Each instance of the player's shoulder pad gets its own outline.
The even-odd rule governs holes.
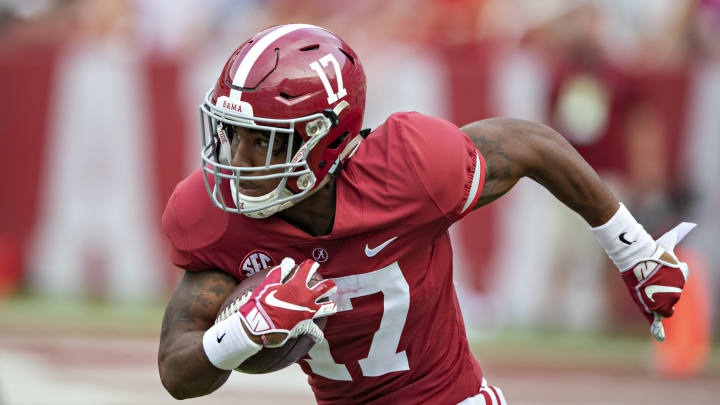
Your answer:
[[[197,249],[208,245],[219,239],[224,233],[228,226],[230,219],[230,214],[219,209],[213,205],[207,193],[201,170],[197,170],[177,184],[166,206],[162,218],[162,225],[168,237],[175,248],[186,251]]]
[[[394,134],[401,143],[401,147],[410,163],[421,177],[431,173],[438,173],[441,180],[444,176],[440,174],[451,169],[453,161],[463,161],[465,157],[475,162],[475,149],[467,136],[454,124],[445,120],[414,112],[393,114],[388,120],[388,124],[394,127]]]
[[[451,143],[464,142],[466,135],[454,124],[443,119],[430,116],[412,111],[414,112],[405,112],[395,113],[389,116],[386,123],[393,131],[393,135],[401,139],[410,146],[416,145],[421,147],[426,145],[439,144],[439,145]]]

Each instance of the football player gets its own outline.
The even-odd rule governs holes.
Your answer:
[[[338,35],[313,25],[293,24],[267,28],[239,46],[229,59],[200,107],[202,124],[202,167],[178,184],[163,214],[163,224],[172,245],[172,261],[186,270],[165,311],[159,350],[159,366],[162,384],[176,399],[208,395],[223,384],[232,370],[264,347],[275,347],[299,333],[311,334],[318,342],[300,362],[319,404],[383,403],[486,404],[506,403],[499,388],[488,385],[470,349],[453,285],[452,256],[448,226],[503,195],[523,176],[530,177],[583,217],[618,269],[657,340],[663,338],[661,318],[671,316],[689,272],[673,253],[673,247],[693,226],[685,223],[655,241],[560,134],[538,123],[500,118],[479,121],[460,128],[447,121],[412,112],[392,114],[374,131],[362,129],[366,81],[360,58]],[[214,324],[220,306],[238,282],[258,271],[278,266],[237,313]],[[292,258],[306,274],[317,271],[328,281],[321,290],[284,278],[291,269]],[[327,318],[324,334],[308,320],[338,311]],[[318,299],[330,295],[331,301],[319,307]]]

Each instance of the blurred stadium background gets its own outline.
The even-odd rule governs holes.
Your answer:
[[[543,122],[561,131],[601,174],[654,237],[684,219],[701,224],[682,245],[679,255],[690,263],[692,275],[676,318],[666,322],[668,342],[655,345],[615,271],[581,219],[532,182],[523,182],[505,197],[451,228],[456,252],[456,282],[475,351],[490,382],[503,388],[511,404],[591,403],[596,404],[716,404],[720,395],[720,353],[717,347],[720,214],[720,0],[428,0],[303,1],[252,0],[0,0],[0,249],[0,404],[162,404],[175,402],[161,387],[156,369],[156,350],[163,307],[181,272],[170,265],[159,217],[175,183],[199,165],[198,105],[232,50],[253,33],[277,23],[306,22],[329,28],[347,40],[360,55],[369,77],[366,125],[375,128],[392,111],[415,110],[463,124],[492,116],[510,116]],[[297,366],[277,374],[262,376],[235,375],[218,393],[189,403],[225,402],[312,404],[312,396]]]

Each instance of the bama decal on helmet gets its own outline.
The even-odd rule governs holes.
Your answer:
[[[229,110],[234,112],[238,112],[248,116],[253,116],[253,109],[251,104],[245,101],[236,100],[226,96],[220,96],[217,100],[216,105],[217,107]]]
[[[240,269],[244,276],[248,277],[260,271],[274,266],[275,262],[271,256],[265,252],[259,250],[255,250],[246,255],[242,262],[241,261]]]

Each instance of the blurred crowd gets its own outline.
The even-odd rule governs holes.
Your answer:
[[[175,183],[199,165],[198,105],[234,47],[256,32],[275,23],[303,22],[323,26],[341,35],[359,54],[368,74],[367,126],[376,127],[393,111],[415,110],[450,120],[459,125],[495,115],[540,121],[560,131],[596,169],[655,238],[682,220],[700,223],[682,247],[694,271],[693,294],[700,302],[693,308],[701,328],[711,328],[720,285],[720,251],[714,245],[720,236],[720,160],[720,0],[424,0],[384,1],[242,0],[0,0],[0,178],[4,190],[0,212],[0,295],[24,292],[121,300],[164,297],[179,275],[168,262],[158,217]],[[457,286],[469,325],[478,329],[512,325],[594,329],[623,328],[640,322],[617,276],[582,220],[532,181],[524,181],[507,196],[452,228]]]

